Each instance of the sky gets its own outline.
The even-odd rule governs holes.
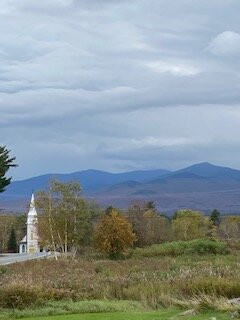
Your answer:
[[[147,169],[165,168],[172,170],[203,161],[240,168],[240,0],[93,0],[0,0],[0,145],[6,145],[16,157],[19,167],[11,172],[14,179],[22,179],[42,174],[60,172],[65,173],[92,168],[114,172]]]

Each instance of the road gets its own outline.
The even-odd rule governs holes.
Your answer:
[[[39,252],[41,253],[33,254],[1,254],[0,257],[0,265],[5,265],[14,263],[18,262],[22,262],[30,260],[46,258],[54,255],[50,252]]]

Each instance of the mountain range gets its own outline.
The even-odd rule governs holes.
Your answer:
[[[48,174],[19,181],[13,181],[4,193],[0,195],[0,207],[6,211],[22,211],[25,207],[32,191],[48,188],[50,179],[54,177],[62,181],[76,181],[80,182],[85,197],[95,200],[103,206],[114,205],[121,208],[125,208],[135,201],[155,201],[159,210],[165,213],[171,213],[182,208],[189,208],[201,210],[207,213],[216,208],[220,210],[224,213],[237,213],[240,209],[240,170],[224,167],[214,165],[207,162],[203,162],[175,171],[171,171],[162,169],[154,170],[142,170],[119,173],[112,173],[93,169],[66,174]]]

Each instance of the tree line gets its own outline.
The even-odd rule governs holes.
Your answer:
[[[105,211],[95,203],[86,200],[82,197],[80,184],[75,182],[64,183],[57,180],[52,180],[50,186],[49,190],[36,192],[36,205],[38,213],[38,229],[42,247],[55,251],[59,251],[65,254],[70,254],[75,255],[84,248],[93,247],[112,256],[125,251],[129,246],[138,247],[142,247],[165,242],[181,240],[185,241],[202,238],[214,238],[229,241],[235,241],[240,240],[240,216],[228,216],[222,217],[217,210],[213,210],[210,217],[205,216],[202,212],[184,209],[177,211],[171,218],[157,211],[154,202],[139,203],[134,203],[126,210],[122,211],[116,208],[108,207]],[[26,234],[26,215],[15,216],[11,215],[0,215],[0,252],[12,251],[16,250],[16,243]]]

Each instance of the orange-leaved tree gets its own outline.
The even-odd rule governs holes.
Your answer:
[[[110,258],[116,258],[121,255],[125,253],[127,248],[131,247],[136,239],[136,237],[132,229],[132,227],[128,220],[115,209],[113,209],[103,216],[96,227],[94,235],[94,247],[100,251],[109,255]]]

